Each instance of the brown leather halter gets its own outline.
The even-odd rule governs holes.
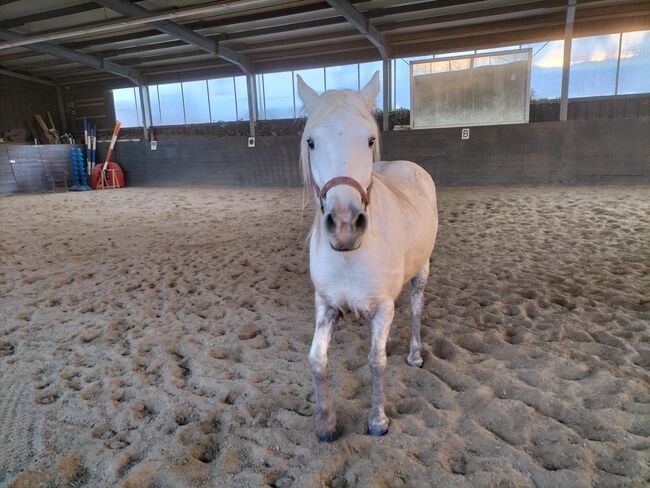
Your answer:
[[[331,179],[324,184],[322,188],[321,188],[316,184],[310,164],[310,177],[314,191],[319,199],[320,203],[321,212],[324,212],[324,206],[323,201],[328,191],[334,187],[340,185],[347,185],[353,187],[360,193],[362,202],[365,208],[368,206],[373,183],[372,179],[366,190],[358,181],[350,177],[344,176],[338,176]]]

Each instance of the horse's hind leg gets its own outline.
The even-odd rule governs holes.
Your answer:
[[[329,395],[328,378],[328,359],[327,355],[333,329],[340,312],[327,304],[316,294],[316,326],[309,356],[309,361],[315,390],[316,404],[316,433],[319,440],[329,442],[335,440],[336,415]]]
[[[389,421],[385,413],[384,404],[385,404],[384,385],[384,372],[387,364],[386,347],[387,340],[394,314],[394,303],[390,301],[378,305],[374,313],[372,321],[372,343],[369,358],[369,364],[372,377],[372,407],[370,416],[368,422],[368,432],[372,435],[378,436],[386,433],[389,425]]]
[[[411,281],[411,290],[410,294],[411,300],[411,310],[412,314],[411,331],[410,352],[407,361],[410,366],[422,367],[423,362],[421,355],[421,317],[423,305],[423,299],[424,289],[427,283],[429,275],[429,262],[428,259],[425,265]]]

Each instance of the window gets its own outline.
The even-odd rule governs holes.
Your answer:
[[[638,31],[573,39],[572,43],[571,70],[569,96],[573,98],[650,92],[650,31]],[[243,120],[249,120],[247,79],[244,75],[236,77],[148,86],[153,126]],[[393,108],[410,108],[410,86],[409,65],[412,61],[435,60],[425,65],[431,74],[470,68],[468,59],[453,60],[449,57],[528,48],[532,50],[531,99],[559,99],[561,93],[564,40],[555,40],[521,45],[461,52],[393,59],[391,87]],[[304,115],[302,102],[298,96],[296,75],[300,75],[306,83],[320,94],[327,89],[359,89],[366,85],[376,71],[383,72],[382,60],[364,63],[256,75],[256,83],[259,119],[291,118]],[[139,91],[136,87],[113,90],[116,117],[121,121],[124,127],[142,126]],[[478,57],[474,58],[474,68],[486,63],[494,65],[498,57]],[[377,109],[383,108],[383,88],[375,100]]]
[[[264,107],[264,114],[266,119],[273,119],[292,118],[295,116],[294,107],[294,93],[292,77],[292,71],[267,74],[262,75],[263,79]]]
[[[393,108],[410,108],[410,62],[425,59],[431,59],[434,57],[429,55],[430,56],[422,56],[406,58],[400,58],[393,60],[392,72],[393,92]]]
[[[153,85],[148,87],[149,91],[150,105],[151,109],[152,125],[155,126],[161,126],[162,124],[158,91],[157,85]]]
[[[358,64],[352,64],[354,65],[349,65],[329,67],[325,68],[325,85],[327,90],[338,89],[342,89],[359,90]]]
[[[249,120],[248,92],[247,81],[245,76],[239,76],[234,78],[235,82],[236,104],[237,120]]]
[[[123,89],[117,89],[113,90],[113,95],[116,119],[120,121],[123,127],[137,127],[141,125],[139,94],[135,88],[125,88]]]
[[[622,37],[620,55],[620,66],[618,88],[618,94],[626,94],[650,92],[650,31],[622,33]]]
[[[235,99],[234,83],[232,78],[222,78],[218,79],[208,80],[209,99],[211,114],[211,122],[232,121],[237,120],[237,113]]]
[[[185,116],[185,124],[207,123],[210,122],[210,110],[208,96],[207,81],[196,81],[194,82],[186,82],[182,83],[183,96]]]
[[[161,125],[181,125],[185,123],[185,118],[183,102],[183,96],[181,83],[172,83],[170,84],[158,85],[158,91],[161,116]]]
[[[561,94],[564,40],[556,40],[556,41],[542,42],[522,45],[521,48],[531,48],[533,53],[531,75],[531,99],[537,100],[544,99],[559,99]]]
[[[569,98],[614,95],[615,93],[618,49],[619,45],[619,34],[606,35],[580,38],[573,39],[571,53],[569,92]]]

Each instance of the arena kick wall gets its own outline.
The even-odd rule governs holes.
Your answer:
[[[385,132],[381,134],[382,159],[405,159],[415,161],[427,169],[440,186],[564,183],[571,184],[606,183],[619,184],[650,183],[650,117],[625,119],[576,121],[477,127],[471,127],[470,140],[461,140],[461,128]],[[295,136],[257,137],[256,148],[248,148],[244,137],[164,139],[158,142],[158,151],[152,151],[143,143],[119,143],[115,159],[123,165],[130,185],[208,185],[295,186],[301,184],[298,162],[299,137]]]
[[[586,120],[478,127],[471,127],[470,140],[461,140],[461,128],[385,132],[381,136],[383,159],[406,159],[416,161],[430,172],[439,186],[537,184],[551,183],[580,184],[602,183],[619,184],[650,183],[650,117]],[[248,148],[245,137],[201,137],[160,139],[157,151],[151,151],[148,144],[141,142],[118,142],[114,158],[125,170],[128,186],[147,186],[225,185],[230,186],[297,186],[301,184],[298,162],[299,137],[295,136],[257,137],[256,148]],[[37,184],[38,165],[34,163],[45,151],[50,159],[68,158],[69,146],[22,146],[19,150],[8,145],[0,146],[0,191],[7,193],[22,191],[46,191]],[[31,174],[31,183],[21,185],[14,177]],[[108,144],[99,144],[98,161],[102,160]],[[19,151],[21,158],[10,165],[8,160]]]

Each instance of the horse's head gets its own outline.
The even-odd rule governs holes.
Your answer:
[[[376,98],[379,92],[379,74],[375,73],[370,82],[359,92],[348,90],[331,90],[320,95],[310,87],[298,75],[298,93],[304,104],[309,117],[302,136],[301,147],[301,163],[306,185],[313,187],[320,213],[319,224],[328,237],[330,245],[336,251],[349,251],[357,249],[361,244],[361,238],[368,225],[367,209],[372,187],[372,162],[379,158],[378,128],[372,113]]]

